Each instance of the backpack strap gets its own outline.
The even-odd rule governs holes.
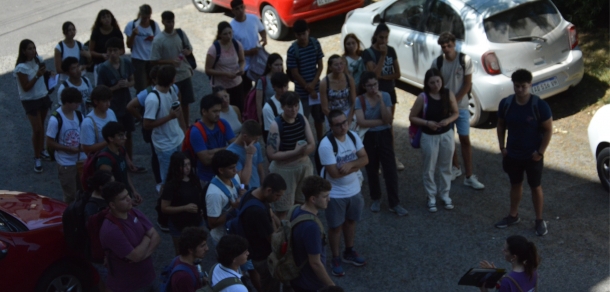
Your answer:
[[[225,195],[229,199],[229,203],[230,205],[231,197],[231,193],[230,191],[223,182],[218,179],[216,175],[211,181],[210,183],[218,187]],[[233,177],[231,180],[233,186],[237,191],[237,182]]]
[[[232,39],[232,43],[234,47],[234,49],[237,55],[238,54],[239,54],[240,51],[238,41],[233,38]]]
[[[349,87],[350,89],[351,84],[350,83],[349,77],[348,77],[347,73],[344,73],[346,80],[348,89]]]
[[[208,139],[207,134],[204,127],[202,122],[201,121],[197,121],[192,125],[195,127],[199,130],[203,138],[204,142],[205,143],[207,144]]]
[[[226,133],[226,128],[223,122],[219,119],[216,124],[220,130],[223,135]]]
[[[156,34],[156,26],[157,26],[154,20],[151,19],[150,22],[151,29],[153,33],[153,38]]]
[[[95,121],[92,116],[87,116],[87,118],[91,119],[93,125],[94,131],[95,143],[97,143],[97,130],[98,132],[97,123],[96,125]]]
[[[62,84],[64,86],[64,90],[65,89],[69,88],[68,81],[67,79],[63,81]]]
[[[63,56],[64,50],[63,41],[59,41],[58,45],[59,45],[60,49],[60,53],[63,61]]]
[[[293,49],[295,59],[297,63],[297,67],[299,67],[299,61],[300,57],[299,48],[297,42],[298,41],[294,41],[291,45],[291,46]]]
[[[443,65],[444,59],[444,54],[441,54],[441,55],[437,57],[436,62],[436,68],[440,71]]]
[[[503,276],[508,279],[516,286],[519,291],[519,292],[523,292],[522,288],[520,286],[516,280],[515,280],[507,274],[507,275]],[[536,290],[537,292],[537,289]]]
[[[76,115],[79,121],[79,127],[80,127],[82,123],[84,118],[82,113],[80,111],[76,110],[75,111]]]
[[[243,285],[243,284],[240,278],[236,277],[229,277],[222,280],[212,286],[211,284],[211,280],[213,277],[213,272],[216,267],[217,266],[221,264],[217,263],[210,268],[209,276],[210,282],[210,288],[211,286],[213,292],[219,292],[226,288],[230,286],[239,284]]]
[[[428,97],[427,93],[424,92],[424,102],[422,114],[422,118],[425,119],[426,117],[426,113],[428,105]]]
[[[157,111],[155,117],[156,120],[157,118],[158,120],[160,111],[161,103],[160,96],[159,92],[155,89],[154,89],[149,93],[154,93],[156,96],[158,100],[158,106]],[[171,93],[171,88],[170,90],[170,95]]]
[[[186,46],[184,39],[184,33],[181,28],[177,28],[179,29],[176,29],[176,31],[181,40],[182,44],[182,47],[183,49],[187,47]]]
[[[532,99],[531,102],[532,111],[535,119],[539,124],[540,122],[540,114],[538,105],[538,101],[541,99],[536,95],[533,95],[533,94],[529,97]]]
[[[50,115],[56,118],[58,125],[57,133],[55,139],[55,141],[59,141],[59,138],[62,126],[63,126],[63,119],[60,114],[56,111],[55,111]]]
[[[504,119],[506,119],[506,117],[511,105],[512,105],[514,98],[515,95],[513,93],[506,98],[504,106]]]
[[[278,112],[277,107],[274,102],[270,99],[268,102],[268,103],[270,106],[273,112],[275,118],[276,117],[278,116]],[[278,125],[279,127],[279,124]]]
[[[81,76],[81,78],[83,81],[87,86],[88,88],[90,85],[90,84],[88,80],[85,76]]]
[[[465,76],[465,68],[466,70],[465,61],[465,54],[461,52],[459,52],[458,55],[459,63],[463,70],[463,76]]]

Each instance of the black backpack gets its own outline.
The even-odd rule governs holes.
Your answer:
[[[57,142],[59,142],[59,138],[63,124],[63,119],[61,115],[56,111],[55,111],[50,115],[54,117],[55,117],[58,123],[58,130],[56,135],[53,139]],[[55,161],[55,149],[51,148],[46,145],[46,149],[52,161]],[[79,127],[81,126],[84,118],[81,112],[77,110],[74,111],[74,112],[78,119],[79,123]]]
[[[78,191],[73,202],[69,204],[67,208],[63,211],[62,220],[65,241],[70,249],[85,253],[89,251],[89,238],[86,226],[85,208],[93,194],[90,192]]]
[[[321,163],[320,157],[319,154],[319,146],[318,144],[318,149],[316,149],[315,155],[315,159],[317,174],[318,174],[323,178],[325,178],[326,174],[324,167]],[[325,136],[327,137],[330,142],[333,148],[333,155],[337,156],[338,150],[338,145],[336,139],[333,134],[330,130]],[[351,139],[354,144],[355,146],[356,144],[356,138],[352,132],[351,131],[347,131],[347,136]]]

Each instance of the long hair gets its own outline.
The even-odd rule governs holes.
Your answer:
[[[166,181],[169,182],[179,182],[183,180],[184,174],[183,170],[184,166],[184,160],[188,159],[186,155],[180,151],[176,151],[171,155],[170,160],[169,168],[168,169]],[[191,170],[189,174],[189,183],[195,183],[199,184],[199,181],[196,175],[194,170],[196,166],[191,165]]]
[[[360,79],[358,84],[357,93],[358,95],[362,95],[366,93],[366,87],[365,85],[368,80],[373,79],[377,81],[378,81],[377,76],[374,72],[368,71],[366,71],[361,74]]]
[[[344,48],[344,52],[342,56],[346,56],[347,55],[346,44],[349,39],[353,39],[356,42],[357,46],[356,51],[355,53],[359,56],[361,55],[363,51],[362,48],[362,43],[354,33],[350,33],[345,36],[343,43]]]
[[[27,57],[25,56],[24,52],[30,44],[34,44],[34,42],[28,39],[25,39],[20,42],[19,47],[18,56],[16,62],[15,67],[21,63],[23,63],[27,61]],[[37,53],[35,57],[39,56],[38,55]]]
[[[523,265],[526,273],[529,277],[531,281],[533,274],[539,265],[540,259],[538,254],[537,249],[534,243],[527,240],[524,236],[514,235],[507,238],[506,242],[508,247],[508,251],[511,255],[515,255],[519,263]]]
[[[232,29],[231,25],[227,22],[225,21],[223,21],[219,23],[217,27],[217,31],[216,40],[220,40],[221,38],[222,30],[223,32],[226,28],[230,28]]]
[[[327,70],[326,74],[329,75],[333,72],[332,71],[331,67],[333,63],[336,59],[342,59],[340,58],[342,57],[337,54],[332,54],[334,55],[330,56],[327,62]],[[330,85],[331,84],[327,84],[327,89]]]
[[[95,21],[91,29],[93,31],[100,28],[102,26],[101,22],[101,18],[107,15],[110,15],[112,20],[111,21],[111,25],[114,29],[118,29],[120,32],[120,28],[116,19],[112,13],[107,9],[103,9],[99,11]]]
[[[371,44],[372,45],[374,45],[376,43],[377,37],[380,33],[385,32],[390,32],[389,27],[383,22],[381,22],[376,28],[372,37]]]
[[[451,114],[451,104],[449,90],[443,86],[445,86],[444,80],[440,71],[436,68],[432,68],[425,72],[424,87],[424,91],[429,97],[430,93],[430,88],[428,84],[429,80],[433,77],[440,77],[441,81],[441,89],[439,93],[441,98],[441,102],[443,115],[445,118]]]
[[[273,53],[271,54],[270,54],[267,60],[266,66],[264,71],[263,76],[265,76],[271,72],[272,66],[278,59],[283,61],[282,56],[277,53]]]

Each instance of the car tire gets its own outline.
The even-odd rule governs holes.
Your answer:
[[[267,34],[271,39],[279,40],[283,38],[287,35],[288,31],[288,27],[283,23],[277,12],[271,5],[267,5],[262,9],[261,18]]]
[[[46,292],[67,291],[80,292],[87,291],[89,287],[86,284],[86,277],[83,271],[77,266],[65,263],[49,268],[39,281],[35,291],[38,292]]]
[[[609,172],[610,162],[610,147],[605,147],[597,156],[597,172],[602,185],[606,191],[610,191],[610,176]]]
[[[213,3],[213,0],[192,0],[193,3],[197,10],[201,12],[205,12],[207,13],[216,11],[218,7],[217,5]]]
[[[477,97],[472,93],[470,93],[468,101],[468,109],[470,113],[470,126],[473,127],[486,123],[489,118],[489,112],[483,111],[480,103]]]

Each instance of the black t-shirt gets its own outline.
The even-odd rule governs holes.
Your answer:
[[[394,73],[394,62],[398,62],[396,53],[393,47],[388,46],[388,50],[383,68],[382,68],[380,76],[390,75]],[[375,56],[374,59],[370,54],[370,52],[367,48],[362,54],[362,58],[365,65],[370,61],[373,61],[376,65],[379,60],[381,56],[381,52],[376,50],[372,46],[370,49],[372,50]],[[378,82],[379,86],[378,87],[380,91],[384,91],[390,93],[395,91],[395,80],[385,80],[379,79]]]
[[[105,43],[111,38],[115,37],[121,39],[123,42],[123,35],[120,29],[114,28],[110,33],[106,35],[101,32],[99,28],[92,30],[90,40],[95,42],[95,46],[94,51],[100,54],[106,53]],[[100,64],[106,60],[103,58],[93,58],[93,64]]]
[[[452,115],[449,110],[447,114],[443,114],[443,108],[441,100],[436,100],[428,96],[427,101],[427,107],[425,120],[438,122]],[[422,132],[431,135],[436,135],[445,133],[453,127],[453,123],[452,123],[444,127],[438,128],[436,132],[426,126],[422,127]],[[446,91],[448,89],[442,89]]]
[[[257,206],[253,206],[244,211],[240,218],[246,237],[249,243],[250,260],[256,261],[265,260],[272,251],[270,241],[269,243],[268,238],[274,231],[273,224],[271,218],[269,204],[262,202],[266,206],[265,210]],[[243,207],[248,200],[259,200],[251,194],[253,190],[251,190],[244,195],[240,204]]]
[[[202,193],[201,188],[197,185],[199,181],[194,182],[192,181],[187,182],[183,181],[175,182],[167,182],[164,186],[161,196],[161,200],[171,201],[170,206],[174,207],[187,205],[191,203],[195,204],[199,207],[197,213],[183,212],[168,215],[171,222],[180,232],[183,228],[193,226],[200,226],[202,222],[203,198],[201,194]]]
[[[92,197],[91,197],[85,206],[85,222],[88,221],[89,217],[96,214],[104,209],[108,206],[105,200],[100,198]]]

